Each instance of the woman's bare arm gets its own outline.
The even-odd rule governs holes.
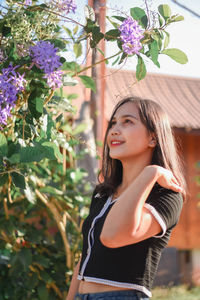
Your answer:
[[[80,282],[81,281],[77,279],[78,274],[80,265],[81,258],[74,269],[73,275],[70,286],[66,300],[74,300],[74,298],[76,294],[78,291],[79,286]]]
[[[111,209],[105,220],[100,238],[102,243],[106,246],[112,248],[119,247],[138,242],[158,234],[161,230],[161,226],[148,209],[144,207],[145,202],[153,187],[156,181],[162,186],[180,193],[180,188],[176,180],[171,171],[155,165],[151,165],[144,168],[137,178],[133,182],[121,195]]]

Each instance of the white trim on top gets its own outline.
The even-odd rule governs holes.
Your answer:
[[[118,287],[125,288],[133,289],[144,293],[149,297],[152,297],[152,293],[145,287],[137,284],[127,283],[115,281],[104,279],[94,277],[82,276],[78,275],[77,279],[79,280],[83,280],[83,279],[88,282],[92,282],[106,285]]]
[[[82,267],[80,271],[80,273],[83,277],[84,271],[85,269],[89,260],[91,254],[92,246],[94,239],[94,237],[93,232],[96,221],[101,217],[102,217],[105,212],[109,206],[111,202],[111,195],[107,200],[103,207],[97,216],[93,219],[90,229],[88,233],[88,244],[87,255],[82,265]],[[92,237],[92,241],[90,241],[90,237]]]
[[[162,229],[162,231],[160,235],[153,236],[153,237],[158,238],[163,237],[165,234],[167,229],[166,225],[164,221],[160,215],[154,207],[147,203],[145,203],[144,206],[146,208],[149,210],[158,222],[160,225]]]

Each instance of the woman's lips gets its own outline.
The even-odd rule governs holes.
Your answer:
[[[110,143],[111,146],[118,146],[124,143],[123,141],[116,140],[112,140]]]

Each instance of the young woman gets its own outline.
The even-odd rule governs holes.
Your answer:
[[[118,103],[111,117],[105,137],[101,175],[104,181],[97,186],[93,194],[89,215],[83,223],[83,247],[82,256],[74,272],[67,300],[93,299],[149,299],[153,282],[162,251],[167,244],[172,230],[178,222],[185,193],[185,183],[168,118],[166,114],[156,102],[149,100],[129,97]]]

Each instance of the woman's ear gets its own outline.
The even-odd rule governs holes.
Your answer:
[[[149,143],[150,148],[151,147],[155,147],[157,143],[157,141],[155,135],[151,135]]]

